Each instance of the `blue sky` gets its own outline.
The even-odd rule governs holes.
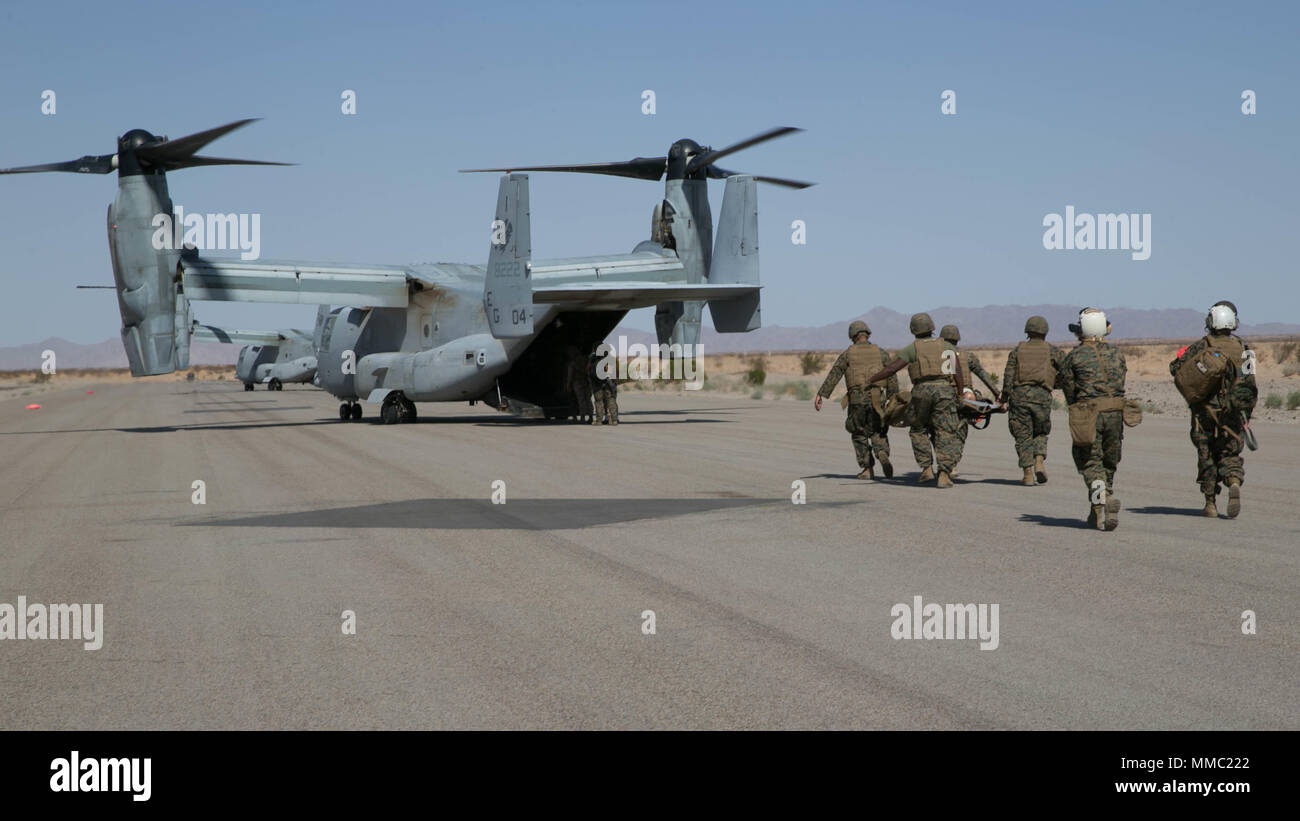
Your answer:
[[[299,162],[294,168],[204,168],[169,174],[173,199],[189,211],[260,213],[263,257],[367,263],[485,260],[496,185],[492,175],[457,175],[458,168],[506,164],[592,162],[662,154],[680,136],[719,146],[781,124],[808,130],[727,158],[727,168],[818,181],[804,192],[761,186],[759,198],[766,325],[823,324],[882,306],[905,312],[941,306],[1054,303],[1202,309],[1220,298],[1236,300],[1244,322],[1300,321],[1295,238],[1300,220],[1300,6],[1288,3],[483,3],[249,3],[233,0],[187,8],[184,3],[30,4],[0,8],[0,167],[112,152],[116,136],[135,126],[176,137],[251,115],[266,118],[208,148],[213,155]],[[56,337],[87,343],[115,336],[119,322],[111,291],[74,291],[74,284],[112,282],[103,224],[115,178],[48,173],[0,178],[0,277],[7,297],[0,346]],[[661,185],[617,178],[534,174],[531,193],[535,258],[625,252],[645,237]],[[1045,214],[1080,211],[1151,213],[1152,255],[1142,262],[1121,251],[1047,251],[1042,244]],[[227,325],[311,327],[314,307],[198,303],[198,318]],[[357,115],[339,111],[343,89],[357,91]],[[944,89],[957,92],[957,115],[939,112]],[[1242,90],[1256,91],[1258,114],[1241,114]],[[790,244],[790,223],[807,224],[807,245]],[[57,92],[57,114],[40,114],[44,89]],[[657,114],[641,114],[642,90],[656,91]],[[651,328],[650,312],[637,312],[630,324]],[[722,183],[712,183],[716,213]]]

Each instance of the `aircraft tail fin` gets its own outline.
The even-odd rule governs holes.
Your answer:
[[[491,333],[496,338],[515,338],[531,336],[534,332],[531,269],[531,249],[528,176],[524,174],[507,174],[501,178],[495,215],[492,225],[492,239],[484,285],[484,305]]]
[[[756,179],[747,175],[734,175],[727,178],[712,257],[709,279],[710,285],[744,285],[757,286],[759,282],[759,269]],[[729,299],[710,299],[708,303],[716,331],[722,333],[748,332],[761,326],[761,304],[757,290]]]
[[[314,350],[319,351],[322,345],[324,326],[331,312],[331,306],[327,304],[323,304],[318,306],[317,314],[312,337]]]

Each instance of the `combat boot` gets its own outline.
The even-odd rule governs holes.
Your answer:
[[[1241,479],[1236,477],[1232,477],[1227,480],[1229,498],[1226,513],[1228,518],[1235,518],[1239,514],[1241,506]]]
[[[1101,530],[1105,529],[1104,523],[1106,506],[1093,504],[1087,519],[1087,525]]]
[[[938,474],[937,481],[937,488],[949,488],[953,487],[953,483],[948,472],[940,470]]]
[[[855,477],[858,479],[874,479],[874,471],[873,467],[870,463]]]
[[[1207,494],[1205,496],[1205,505],[1201,513],[1202,516],[1209,518],[1218,518],[1218,513],[1216,506],[1216,498],[1215,494]]]
[[[932,480],[935,478],[932,466],[926,466],[924,469],[918,479],[918,483],[924,483]]]
[[[887,457],[881,456],[879,460],[885,478],[893,478],[893,469],[892,464]]]
[[[1044,462],[1045,457],[1042,455],[1035,455],[1033,470],[1038,483],[1046,483],[1048,479],[1045,469]]]
[[[597,425],[601,424],[600,420],[596,416],[592,416],[590,421],[590,425]]]
[[[1024,467],[1024,474],[1020,483],[1025,486],[1034,486],[1036,483],[1033,467]]]
[[[1104,507],[1105,513],[1103,530],[1108,531],[1112,531],[1118,528],[1118,515],[1121,505],[1117,497],[1110,495]]]

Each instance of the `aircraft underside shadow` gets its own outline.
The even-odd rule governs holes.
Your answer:
[[[208,520],[182,522],[180,526],[197,527],[378,528],[407,528],[461,530],[566,530],[649,519],[659,519],[724,510],[790,504],[789,498],[719,498],[525,499],[511,500],[506,504],[493,504],[487,499],[418,499],[417,500]],[[833,507],[857,502],[827,502],[800,506],[796,509]]]

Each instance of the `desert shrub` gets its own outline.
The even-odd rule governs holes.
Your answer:
[[[762,389],[754,390],[750,395],[750,399],[762,399],[764,395]]]
[[[746,375],[746,382],[750,385],[760,387],[765,384],[767,374],[765,358],[761,356],[751,360],[750,369]]]
[[[822,353],[807,352],[800,357],[800,364],[802,375],[811,375],[820,372],[824,365],[825,357]]]
[[[1295,410],[1300,407],[1300,391],[1292,391],[1287,394],[1286,406],[1288,410]]]
[[[788,396],[803,400],[810,400],[812,397],[812,391],[804,382],[790,382],[782,385],[775,393],[779,396]]]
[[[1293,362],[1295,363],[1290,363],[1284,366],[1282,372],[1284,377],[1294,376],[1300,374],[1300,362]]]
[[[51,374],[44,372],[36,372],[31,380],[33,384],[44,384],[49,382],[51,378]]]
[[[1281,364],[1285,362],[1296,355],[1297,348],[1300,347],[1300,342],[1292,341],[1291,342],[1279,343],[1274,346],[1274,357],[1276,363]]]
[[[1150,401],[1142,401],[1141,405],[1144,413],[1147,414],[1151,414],[1155,415],[1164,413],[1163,408]]]
[[[1052,410],[1059,410],[1063,409],[1064,405],[1061,399],[1053,397],[1052,402]]]
[[[1283,401],[1282,395],[1278,393],[1269,393],[1264,401],[1264,407],[1267,409],[1278,409],[1282,407]]]

